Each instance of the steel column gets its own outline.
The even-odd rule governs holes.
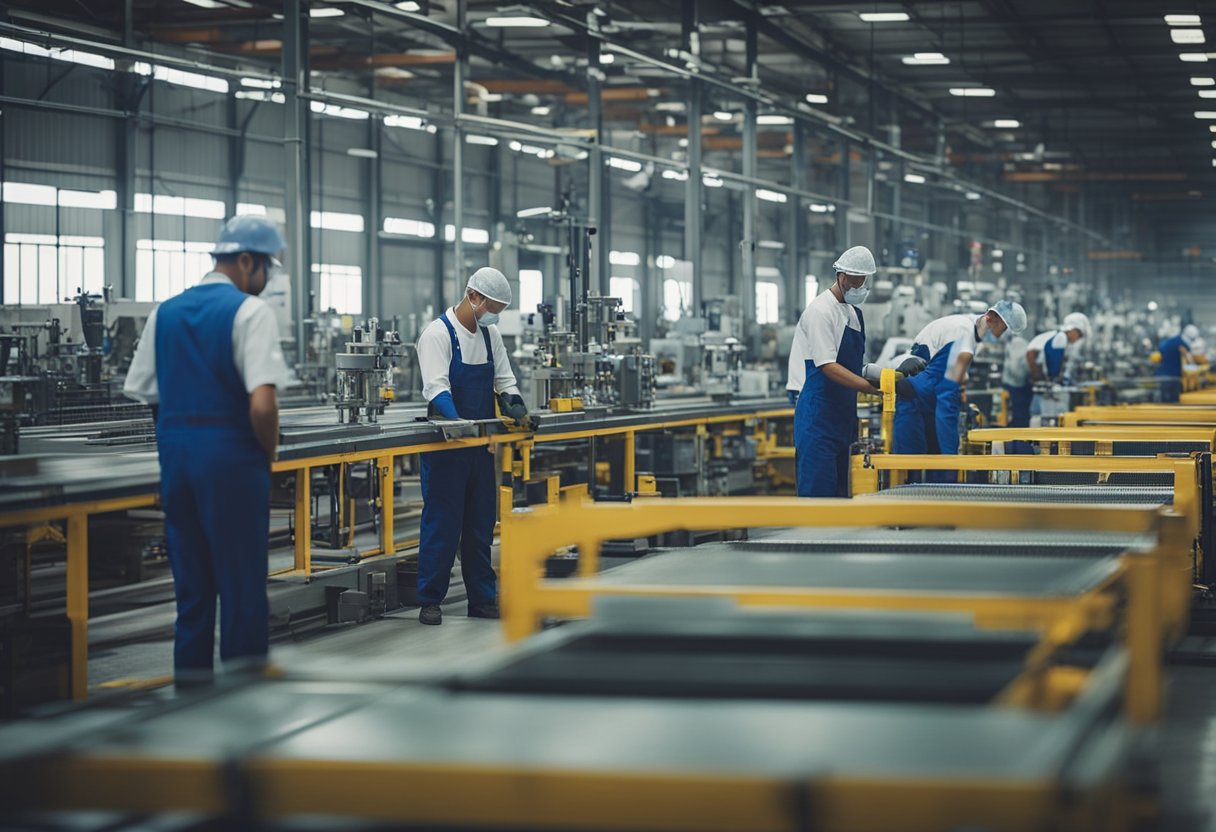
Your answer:
[[[368,224],[365,235],[366,246],[366,278],[363,283],[364,316],[374,315],[382,318],[387,315],[383,307],[383,271],[381,265],[381,248],[379,233],[383,225],[382,214],[381,182],[382,174],[381,140],[383,127],[380,118],[369,118],[368,123],[368,134],[369,148],[375,155],[368,160],[367,214]]]
[[[807,224],[805,210],[798,196],[790,194],[788,216],[789,220],[788,253],[789,274],[787,278],[787,311],[781,318],[787,323],[796,323],[809,299],[805,297],[805,276],[807,272],[805,261],[806,234]],[[793,128],[791,163],[791,180],[794,187],[801,189],[806,187],[805,128],[801,121],[796,121]]]
[[[609,284],[611,237],[611,186],[604,169],[606,161],[602,149],[604,142],[602,107],[602,86],[603,74],[599,67],[599,42],[598,38],[586,37],[586,52],[588,63],[586,78],[588,98],[588,118],[590,127],[594,133],[594,141],[589,154],[589,170],[588,205],[589,223],[597,228],[596,237],[592,239],[593,252],[584,284],[587,290],[606,294]],[[572,309],[578,299],[571,298]]]
[[[692,314],[699,314],[703,298],[702,247],[702,135],[701,124],[703,91],[701,81],[694,76],[688,79],[688,99],[686,103],[688,130],[688,177],[685,190],[684,233],[684,259],[691,263],[692,277]],[[699,58],[700,50],[699,34],[697,30],[697,0],[684,0],[682,25],[684,49],[695,58]]]
[[[755,331],[756,309],[756,245],[758,210],[755,186],[748,185],[743,192],[742,207],[741,273],[737,292],[740,299],[744,330],[743,336],[744,343],[750,343],[750,335]],[[744,177],[753,179],[757,177],[757,102],[749,97],[744,103],[742,146],[742,172]],[[756,80],[757,46],[756,27],[750,16],[747,21],[746,40],[745,73],[750,80]]]
[[[465,92],[464,88],[467,69],[467,52],[464,46],[457,45],[455,62],[453,68],[453,106],[457,119],[453,126],[453,192],[454,258],[452,276],[453,299],[458,296],[462,288],[461,280],[465,267],[463,240],[464,214],[463,130],[458,117],[464,111]],[[461,31],[466,27],[466,0],[455,0],[456,24]],[[437,233],[444,234],[441,223]]]
[[[308,90],[307,52],[304,42],[306,24],[301,0],[285,0],[283,10],[282,80],[284,98],[285,199],[287,256],[288,267],[295,276],[295,336],[297,360],[303,360],[305,351],[304,321],[308,317],[312,282],[311,257],[307,248],[309,215],[306,170],[308,151],[306,136],[308,107],[299,95]]]

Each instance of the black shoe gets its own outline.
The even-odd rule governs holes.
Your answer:
[[[483,604],[469,605],[468,614],[468,618],[496,619],[500,619],[500,614],[498,604],[494,602]]]
[[[423,605],[420,611],[419,620],[422,624],[429,625],[440,625],[442,622],[442,613],[441,608],[437,605]]]

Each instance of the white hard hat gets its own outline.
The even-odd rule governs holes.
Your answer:
[[[860,275],[869,276],[875,274],[877,269],[875,260],[871,251],[866,246],[854,246],[843,252],[833,266],[834,270],[838,272],[843,272],[850,275]]]
[[[1007,331],[1011,336],[1019,334],[1026,328],[1028,320],[1024,309],[1020,304],[1009,300],[1005,299],[999,301],[988,310],[998,315],[1006,325]]]
[[[1192,341],[1200,337],[1200,330],[1195,324],[1189,324],[1182,330],[1182,337],[1188,341]]]
[[[510,305],[512,298],[512,293],[510,285],[505,275],[498,270],[490,267],[483,267],[474,272],[468,281],[467,288],[475,291],[491,300]]]
[[[1074,312],[1065,316],[1063,323],[1063,328],[1065,331],[1074,329],[1079,330],[1083,337],[1089,337],[1091,330],[1091,325],[1089,319],[1084,313]]]

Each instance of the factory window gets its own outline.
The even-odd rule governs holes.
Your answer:
[[[197,284],[214,267],[210,253],[214,246],[211,242],[185,242],[173,240],[153,240],[143,239],[136,242],[136,301],[158,302],[168,299]]]
[[[435,234],[435,226],[429,222],[404,218],[390,217],[385,217],[383,223],[383,229],[385,233],[426,238],[433,238]]]
[[[663,285],[664,309],[664,319],[673,322],[679,320],[685,310],[691,311],[692,297],[692,282],[672,279],[665,279]]]
[[[465,243],[485,245],[489,243],[489,232],[484,229],[468,227],[464,227],[462,233],[462,241]],[[448,242],[454,242],[455,238],[455,226],[451,224],[445,225],[445,240]]]
[[[319,276],[319,311],[332,310],[340,314],[361,315],[363,311],[362,284],[362,269],[357,266],[322,264],[313,264],[312,271]]]
[[[543,274],[540,270],[530,269],[520,269],[519,274],[519,309],[522,314],[534,313],[543,301]]]
[[[777,283],[767,282],[757,282],[755,287],[756,297],[756,320],[759,325],[779,323],[779,287]]]
[[[224,201],[159,194],[136,193],[134,199],[134,208],[136,212],[180,217],[185,216],[198,218],[224,220],[226,215],[226,207]]]
[[[815,275],[809,274],[804,277],[805,293],[805,301],[808,305],[818,294],[818,280]]]
[[[321,211],[311,211],[311,227],[325,230],[342,231],[360,233],[364,232],[364,219],[361,215],[337,212]]]
[[[60,303],[74,296],[79,288],[89,293],[101,293],[105,279],[104,242],[103,238],[10,233],[5,236],[4,304],[39,304]]]
[[[640,287],[638,280],[628,277],[612,276],[610,280],[610,296],[622,298],[622,310],[627,313],[633,313],[636,308],[636,300]]]

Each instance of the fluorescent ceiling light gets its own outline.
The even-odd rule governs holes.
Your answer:
[[[926,178],[922,175],[913,173],[909,173],[904,176],[904,182],[916,184],[923,184],[926,182]]]
[[[358,158],[375,159],[379,156],[374,149],[364,148],[348,148],[347,155]]]
[[[1216,78],[1208,77],[1190,77],[1190,83],[1194,86],[1216,86]]]
[[[992,125],[997,128],[1010,129],[1016,129],[1021,127],[1021,122],[1015,119],[995,119]]]
[[[519,210],[516,214],[518,218],[524,218],[536,216],[548,215],[552,213],[552,208],[549,206],[540,206],[542,207],[537,207]]]
[[[1168,14],[1163,17],[1166,23],[1171,26],[1198,26],[1201,22],[1200,16],[1192,14]]]
[[[281,81],[277,79],[241,78],[240,81],[241,86],[266,90],[281,88]]]
[[[628,266],[638,266],[641,262],[641,256],[636,252],[611,250],[609,253],[609,261],[611,265]]]
[[[758,125],[773,126],[781,126],[793,124],[794,119],[788,116],[771,114],[757,116],[756,122]]]
[[[1210,125],[1209,127],[1209,131],[1213,133],[1216,133],[1216,125]]]
[[[642,164],[633,160],[616,157],[608,157],[607,164],[612,167],[630,172],[640,172],[642,169]]]
[[[407,12],[420,12],[421,8],[420,4],[411,0],[403,0],[403,2],[398,2],[394,4],[397,9]]]
[[[546,27],[550,25],[550,21],[543,18],[532,16],[495,16],[485,19],[485,25],[490,27],[501,28],[540,27]]]
[[[1199,98],[1210,99],[1216,98],[1216,89],[1202,89],[1197,91]]]
[[[1195,111],[1193,116],[1197,119],[1204,120],[1209,120],[1216,119],[1216,111]]]
[[[757,244],[759,248],[782,250],[786,247],[783,242],[771,240],[760,240]],[[759,271],[765,267],[760,267]]]
[[[312,112],[334,117],[356,120],[366,120],[371,116],[367,111],[330,104],[318,101],[311,101],[310,108]]]
[[[733,113],[726,111],[716,111],[713,115],[715,119],[723,121],[732,121],[734,117]]]
[[[996,94],[994,89],[981,87],[976,87],[972,88],[950,88],[950,94],[959,97],[992,97]]]
[[[1206,53],[1198,52],[1193,53],[1180,53],[1179,58],[1185,62],[1205,62],[1209,59]]]
[[[469,134],[465,136],[466,143],[488,146],[497,146],[499,142],[497,138],[489,136],[485,136],[476,134]]]
[[[902,62],[907,65],[945,65],[950,63],[950,59],[940,52],[921,52],[902,58]]]
[[[1205,36],[1202,29],[1180,28],[1175,28],[1170,30],[1171,40],[1177,44],[1201,44],[1205,42]]]
[[[496,103],[502,101],[504,96],[500,93],[485,92],[479,95],[480,100],[487,103]]]
[[[539,116],[548,116],[551,112],[551,108],[548,106],[536,106],[531,108],[531,114]]]
[[[965,194],[967,200],[978,200],[982,197],[979,193],[970,191]]]
[[[815,213],[825,213],[829,211],[829,206],[825,204],[812,203],[808,206],[809,210]]]
[[[829,100],[828,96],[824,94],[814,93],[810,93],[805,96],[805,100],[809,103],[814,104],[827,104]]]
[[[870,12],[868,13],[859,13],[860,19],[864,22],[870,23],[889,22],[902,22],[907,21],[911,18],[906,12]]]
[[[788,199],[787,194],[766,189],[756,189],[755,194],[757,198],[768,201],[778,203],[786,203]]]
[[[331,18],[343,16],[345,13],[342,9],[331,7],[311,8],[309,14],[310,18]]]
[[[673,256],[667,255],[658,255],[655,259],[655,265],[661,269],[668,269],[672,268],[676,265],[677,261]]]
[[[703,185],[707,187],[718,188],[725,186],[723,180],[714,176],[703,176]]]
[[[402,128],[416,130],[421,130],[426,127],[426,123],[424,119],[420,117],[393,114],[385,116],[384,121],[385,126]]]
[[[599,64],[613,64],[615,61],[615,55],[610,52],[601,52],[599,56]]]
[[[183,1],[199,7],[207,9],[211,9],[224,8],[224,4],[219,2],[216,0],[185,0]]]
[[[662,178],[677,181],[687,181],[688,177],[688,171],[671,169],[664,169],[661,174]]]

